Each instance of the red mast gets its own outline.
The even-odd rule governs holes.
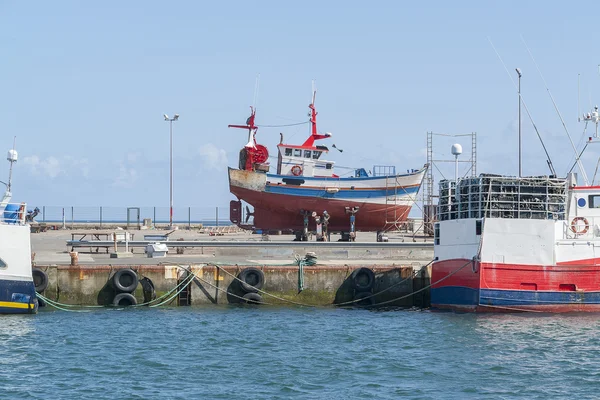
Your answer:
[[[255,116],[256,110],[251,105],[251,114],[246,121],[246,125],[228,125],[229,128],[235,128],[248,129],[248,142],[240,152],[240,169],[250,170],[251,171],[255,170],[255,164],[265,163],[268,159],[268,150],[262,145],[256,143],[256,133],[259,127],[255,125]]]
[[[319,134],[317,131],[317,124],[316,117],[318,113],[317,112],[314,103],[315,105],[316,89],[313,93],[313,98],[311,104],[309,104],[310,114],[311,132],[311,136],[304,142],[302,146],[314,147],[315,140],[325,139],[331,136],[329,133],[323,134]]]

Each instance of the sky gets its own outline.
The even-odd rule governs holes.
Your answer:
[[[394,165],[399,172],[424,166],[426,159],[426,132],[456,134],[477,132],[478,172],[518,174],[518,102],[515,67],[522,69],[522,96],[546,145],[558,174],[564,176],[573,162],[573,150],[548,93],[552,94],[576,146],[584,133],[584,124],[578,121],[578,76],[580,81],[581,113],[600,102],[600,82],[598,46],[599,28],[594,19],[595,2],[367,1],[209,1],[0,1],[0,149],[10,149],[15,135],[19,157],[13,173],[13,200],[39,206],[169,206],[169,127],[162,114],[181,114],[173,125],[174,203],[180,207],[226,207],[234,197],[228,191],[227,166],[237,166],[238,151],[247,141],[247,132],[226,126],[244,123],[255,100],[258,125],[283,125],[306,121],[313,79],[317,85],[318,130],[334,133],[324,144],[334,144],[344,152],[332,151],[328,156],[340,166],[372,169],[373,165]],[[523,109],[523,174],[528,175],[548,174],[544,152]],[[301,143],[308,135],[308,125],[259,129],[257,139],[275,156],[280,131],[288,143]],[[467,160],[471,150],[469,138],[434,137],[434,159],[451,159],[451,143],[462,143]],[[583,158],[590,181],[598,160],[597,147],[590,146]],[[434,169],[435,179],[454,176],[452,164],[441,164]],[[0,162],[0,181],[8,177],[8,161]],[[259,74],[259,91],[254,92]]]

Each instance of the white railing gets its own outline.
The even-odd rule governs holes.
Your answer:
[[[20,225],[24,225],[26,222],[27,208],[25,203],[9,203],[4,206],[0,206],[0,223],[5,224]]]

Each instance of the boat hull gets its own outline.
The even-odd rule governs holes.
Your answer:
[[[36,313],[38,308],[38,303],[33,282],[29,281],[12,280],[0,279],[0,314],[19,314]]]
[[[14,223],[16,222],[6,223],[0,220],[0,314],[10,314],[33,313],[37,312],[38,304],[32,275],[30,233],[29,225]]]
[[[357,231],[383,231],[397,228],[397,224],[406,221],[419,189],[425,171],[400,177],[381,178],[378,182],[365,179],[355,179],[309,178],[301,177],[295,178],[270,175],[248,171],[229,169],[230,190],[237,198],[246,202],[254,207],[252,227],[265,230],[302,230],[304,226],[303,212],[307,211],[310,215],[313,211],[320,215],[325,211],[330,215],[328,231],[345,232],[350,231],[350,216],[346,210],[357,207],[355,226]],[[393,179],[395,186],[390,185],[384,189],[376,188],[386,179]],[[309,229],[314,230],[316,226],[313,218],[309,218]],[[295,179],[291,184],[285,183]]]
[[[540,265],[524,265],[501,263],[481,263],[466,259],[455,259],[433,263],[432,270],[431,304],[433,308],[472,312],[501,312],[530,311],[559,313],[566,312],[600,312],[600,265],[583,264],[575,266],[555,265],[546,266]]]

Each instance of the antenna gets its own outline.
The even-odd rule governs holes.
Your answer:
[[[551,159],[547,150],[537,127],[531,115],[524,99],[523,98],[522,93],[520,96],[521,101],[537,135],[539,139],[547,158],[547,163],[549,168],[552,175],[556,176],[556,173],[552,163]],[[517,86],[514,81],[512,76],[492,42],[489,36],[487,41],[489,41],[497,56],[502,64],[514,87],[517,89]]]
[[[581,121],[580,116],[581,115],[580,112],[580,75],[582,74],[578,73],[578,93],[577,112],[578,118],[578,122],[580,122]]]
[[[258,73],[256,78],[254,94],[253,103],[253,107],[255,111],[258,99],[259,91],[260,73]]]
[[[13,140],[13,148],[8,152],[7,159],[10,163],[9,176],[7,186],[7,192],[11,192],[12,177],[13,165],[16,161],[17,163],[18,155],[16,149],[16,135]]]
[[[573,141],[560,112],[552,95],[538,65],[533,56],[522,35],[521,38],[540,75],[547,91],[550,97],[556,111],[560,119],[564,129],[568,137],[573,149],[574,153],[577,158],[577,163],[583,177],[586,186],[588,186],[589,182],[586,174],[580,159]]]

